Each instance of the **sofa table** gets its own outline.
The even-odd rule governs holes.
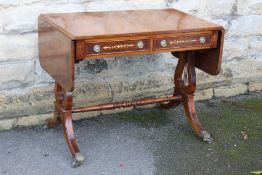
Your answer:
[[[72,121],[72,114],[82,112],[106,110],[159,103],[162,109],[167,109],[182,103],[188,121],[194,130],[197,136],[207,142],[211,142],[212,140],[209,134],[204,130],[199,121],[196,113],[194,101],[194,93],[196,89],[196,80],[195,67],[211,75],[216,75],[220,72],[224,39],[224,28],[220,26],[206,21],[174,9],[155,9],[153,10],[137,10],[97,12],[63,13],[41,14],[38,19],[39,49],[39,57],[41,66],[55,81],[55,86],[54,90],[55,98],[55,106],[53,118],[48,123],[47,127],[53,127],[57,124],[62,124],[64,131],[64,135],[71,153],[74,159],[73,165],[77,166],[82,163],[84,159],[79,150],[74,132]],[[156,98],[96,105],[72,109],[73,102],[74,78],[75,71],[73,66],[80,61],[86,59],[94,59],[118,56],[159,53],[162,52],[171,52],[178,60],[174,76],[174,94],[167,97]]]

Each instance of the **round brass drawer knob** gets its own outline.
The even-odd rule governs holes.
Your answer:
[[[167,41],[166,40],[162,40],[160,44],[161,44],[162,47],[166,47],[167,45]]]
[[[199,40],[201,44],[205,44],[206,42],[206,37],[202,36],[202,38],[201,36]]]
[[[144,42],[143,41],[139,41],[137,44],[137,47],[140,49],[144,48]]]
[[[102,50],[101,49],[100,45],[95,45],[93,48],[94,52],[98,53]]]

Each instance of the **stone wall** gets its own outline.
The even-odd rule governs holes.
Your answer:
[[[37,34],[37,18],[40,13],[113,10],[156,8],[176,8],[222,25],[226,28],[226,36],[224,57],[221,75],[213,77],[199,71],[197,75],[199,85],[197,95],[198,100],[209,99],[215,97],[236,95],[252,91],[262,90],[262,0],[221,0],[217,1],[207,0],[87,0],[14,0],[10,1],[0,0],[0,129],[9,129],[18,126],[30,126],[44,123],[46,119],[51,117],[53,96],[52,91],[53,81],[41,68],[38,61]],[[76,106],[120,100],[172,94],[172,77],[177,60],[169,54],[158,54],[156,55],[136,56],[121,58],[115,58],[85,61],[76,66],[77,83],[75,92],[76,100]],[[99,115],[100,113],[95,112],[75,115],[76,119]],[[117,112],[121,110],[102,112],[103,113]]]

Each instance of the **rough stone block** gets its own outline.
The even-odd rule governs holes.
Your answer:
[[[249,91],[252,91],[250,92],[255,91],[262,91],[262,82],[252,82],[254,83],[249,83],[248,87]]]
[[[232,70],[232,67],[236,68],[240,66],[238,65],[228,65],[228,63],[223,63],[222,66],[221,70],[219,74],[215,76],[212,76],[202,71],[199,71],[197,68],[197,88],[202,89],[208,89],[216,87],[225,85],[232,84],[234,77],[235,74],[234,73]]]
[[[243,59],[241,60],[237,60],[229,62],[225,62],[221,65],[223,70],[219,76],[222,76],[221,79],[219,77],[220,82],[219,81],[217,82],[213,79],[214,77],[209,80],[208,78],[209,83],[214,82],[210,85],[215,86],[227,85],[232,84],[230,85],[237,84],[245,84],[249,82],[254,82],[258,81],[259,82],[261,81],[262,73],[262,62],[258,61],[254,62],[254,60],[248,59]]]
[[[6,105],[6,97],[2,95],[0,95],[0,110],[2,105],[3,106],[5,103]]]
[[[6,98],[6,103],[1,107],[0,108],[0,119],[7,118],[11,118],[25,116],[44,114],[53,111],[53,103],[54,99],[53,95],[52,88],[44,87],[46,88],[29,88],[27,89],[28,93],[23,90],[23,92],[12,92],[5,94]]]
[[[141,9],[147,9],[160,8],[164,8],[166,7],[166,3],[165,0],[153,0],[155,1],[147,0],[140,1],[138,0],[133,0],[129,1],[121,0],[115,1],[109,0],[105,0],[107,1],[88,1],[86,4],[86,11],[103,11],[118,10],[122,10]]]
[[[224,19],[211,19],[210,21],[216,24],[223,26],[227,32],[229,29],[229,21]]]
[[[236,19],[231,22],[231,26],[229,31],[229,35],[232,36],[244,36],[257,35],[261,35],[262,27],[262,22],[261,24],[262,18],[262,16],[256,15],[251,15],[249,16],[242,16]]]
[[[258,15],[262,15],[262,1],[260,0],[239,0],[236,2],[238,2],[237,6],[238,14],[241,15],[251,15],[249,14]]]
[[[19,6],[17,7],[13,7],[6,9],[6,11],[2,14],[4,14],[3,19],[4,19],[3,23],[4,25],[4,29],[5,33],[20,33],[36,31],[37,29],[37,18],[41,11],[42,10],[40,9],[45,7],[37,6]]]
[[[17,119],[6,119],[4,120],[0,120],[0,131],[3,130],[9,130],[15,127],[16,125],[16,123]]]
[[[6,33],[26,33],[34,31],[38,30],[37,29],[37,19],[40,13],[49,13],[53,12],[57,13],[61,12],[75,12],[84,11],[84,5],[80,4],[69,3],[61,4],[51,3],[49,4],[37,4],[23,5],[6,9],[3,13],[3,17],[4,31]]]
[[[21,60],[26,60],[36,58],[38,57],[38,42],[37,33],[29,33],[31,34],[19,35],[0,35],[1,44],[0,51],[0,61],[4,61]]]
[[[54,81],[50,75],[45,72],[42,68],[38,59],[36,60],[35,61],[35,82],[36,84],[40,84],[53,83]]]
[[[235,38],[231,39],[232,38],[225,40],[224,49],[224,56],[223,58],[227,61],[248,58],[248,56],[249,42],[247,38]]]
[[[44,114],[49,113],[53,111],[53,103],[54,99],[53,90],[53,84],[50,86],[43,86],[39,88],[35,87],[33,88],[29,88],[25,91],[7,92],[8,93],[1,92],[3,95],[3,99],[5,99],[4,104],[0,108],[0,118],[10,118],[20,116],[26,116]],[[106,103],[111,102],[113,98],[111,90],[108,84],[88,82],[84,83],[78,82],[77,83],[75,90],[73,94],[75,98],[74,99],[74,107],[82,107],[88,105],[92,105],[102,103]]]
[[[96,104],[112,102],[113,96],[111,88],[109,84],[107,83],[98,82],[96,83],[91,81],[81,82],[77,81],[76,84],[74,92],[75,102],[75,107],[82,107],[88,105],[92,105]]]
[[[235,10],[236,1],[234,0],[227,0],[211,1],[207,1],[207,0],[201,3],[201,8],[199,12],[201,16],[205,16],[209,18],[216,18],[227,17],[235,13],[236,9]]]
[[[7,7],[20,5],[21,0],[11,0],[13,1],[0,0],[0,6]]]
[[[3,24],[3,20],[2,17],[3,15],[1,11],[1,7],[0,10],[0,34],[2,34],[4,30],[3,26],[4,28]]]
[[[211,88],[209,89],[197,90],[195,94],[195,99],[196,101],[207,100],[212,99],[214,94],[213,93],[213,89]]]
[[[135,99],[133,98],[139,99],[147,97],[152,97],[164,95],[168,94],[172,94],[173,90],[173,86],[172,77],[160,72],[154,72],[156,73],[151,73],[146,76],[143,76],[138,79],[134,82],[120,81],[113,81],[110,83],[114,97],[114,101],[126,100],[130,100]]]
[[[200,4],[199,6],[200,2],[199,0],[193,0],[195,1],[189,0],[177,1],[171,0],[166,1],[168,2],[168,6],[174,8],[178,9],[179,10],[193,14],[197,14],[195,13],[199,10]]]
[[[245,94],[246,93],[248,89],[247,90],[247,85],[245,84],[237,84],[235,85],[225,86],[214,88],[214,96],[217,97],[227,97],[234,96],[242,94]]]
[[[51,115],[49,114],[44,114],[42,115],[34,115],[22,117],[20,117],[17,119],[16,126],[31,126],[42,125],[48,122],[46,121],[52,117],[52,113]]]
[[[34,78],[34,62],[32,61],[28,61],[24,62],[6,63],[0,64],[0,73],[1,77],[0,82],[0,90],[3,89],[7,89],[24,86],[33,84]]]
[[[254,37],[250,38],[250,42],[249,40],[250,46],[249,45],[250,49],[249,55],[251,58],[252,59],[258,61],[262,61],[262,38],[261,36],[259,37]]]

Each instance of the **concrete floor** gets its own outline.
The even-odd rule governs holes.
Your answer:
[[[159,110],[158,108],[152,109],[138,109],[130,112],[98,117],[82,121],[75,122],[77,135],[80,149],[86,158],[84,164],[77,168],[72,168],[71,164],[72,160],[62,133],[62,128],[58,127],[54,129],[45,130],[43,126],[31,128],[20,128],[9,131],[0,132],[0,175],[43,175],[47,174],[58,175],[72,175],[76,174],[95,175],[175,175],[191,174],[198,175],[208,174],[212,175],[216,174],[221,175],[248,174],[252,171],[262,170],[262,101],[262,96],[260,92],[254,94],[231,98],[225,101],[221,99],[197,103],[198,114],[205,128],[210,132],[214,139],[214,143],[208,144],[204,143],[196,138],[185,118],[181,107],[176,108],[166,111]],[[248,140],[243,139],[241,135],[242,130],[248,134]],[[255,102],[251,103],[254,98]]]

